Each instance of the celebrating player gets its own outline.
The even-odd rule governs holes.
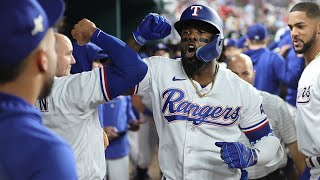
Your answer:
[[[305,163],[303,162],[304,156],[298,152],[297,146],[296,135],[296,129],[290,113],[287,107],[286,102],[279,97],[263,91],[259,91],[259,93],[263,99],[262,103],[264,108],[265,113],[267,114],[273,129],[274,133],[281,141],[283,148],[288,148],[291,156],[300,175],[301,175],[305,167]],[[253,84],[255,75],[251,58],[244,54],[237,54],[227,61],[227,68],[238,75],[242,79],[246,81],[251,84]],[[287,163],[287,154],[285,151],[285,156],[278,163],[274,165],[269,167],[263,166],[256,166],[247,168],[248,174],[248,179],[257,179],[261,178],[270,179],[286,179],[285,174],[281,169],[285,167]],[[250,146],[243,134],[239,140],[239,141],[244,143],[246,146]]]
[[[99,123],[97,107],[102,104],[121,94],[125,93],[143,79],[147,71],[147,66],[136,53],[120,40],[112,36],[105,33],[96,27],[93,23],[85,18],[77,23],[72,31],[72,35],[77,41],[79,45],[85,45],[90,41],[102,48],[112,61],[111,65],[103,68],[68,76],[70,72],[70,65],[75,61],[72,55],[72,46],[69,39],[60,35],[56,36],[58,41],[63,41],[60,45],[64,44],[63,48],[56,48],[60,53],[60,71],[59,75],[65,75],[60,78],[55,78],[51,96],[45,99],[40,100],[38,105],[43,113],[45,124],[67,140],[71,145],[74,154],[76,158],[78,174],[79,179],[87,180],[94,179],[104,179],[106,172],[103,143],[103,131]],[[165,25],[167,21],[160,21],[154,23],[156,16],[152,16],[149,22],[154,24]],[[158,35],[162,38],[168,34],[160,34],[153,30],[154,35]],[[158,27],[158,30],[163,29]]]
[[[151,57],[146,59],[149,68],[146,76],[139,84],[138,94],[142,96],[146,94],[150,95],[153,103],[153,113],[159,137],[159,164],[165,180],[178,179],[235,179],[239,180],[241,175],[239,170],[256,164],[269,166],[278,162],[283,157],[283,151],[280,147],[279,139],[274,136],[270,127],[268,119],[263,110],[259,94],[250,84],[246,83],[229,70],[220,68],[216,60],[221,55],[223,40],[222,21],[215,10],[203,5],[192,5],[183,12],[179,21],[174,25],[181,37],[181,59],[174,60],[163,57]],[[236,142],[243,131],[252,144],[252,148],[247,148],[241,143]],[[138,42],[133,49],[138,50],[139,37]],[[149,34],[139,33],[143,37]]]
[[[298,147],[301,152],[308,157],[305,162],[310,169],[311,177],[310,179],[320,179],[320,137],[319,139],[320,125],[319,121],[320,119],[320,73],[319,69],[320,65],[320,8],[318,4],[314,2],[302,2],[293,6],[289,14],[288,25],[291,31],[293,46],[296,52],[303,54],[307,65],[302,74],[298,84],[297,105],[296,125],[297,129],[297,137]]]
[[[0,72],[0,180],[42,179],[53,180],[73,180],[77,179],[75,160],[68,144],[54,133],[42,125],[41,113],[33,107],[37,99],[45,97],[50,93],[57,64],[57,56],[55,50],[55,41],[53,27],[60,18],[63,13],[64,6],[62,1],[58,0],[42,0],[40,5],[36,0],[18,0],[10,1],[6,0],[0,2],[0,16],[1,22],[5,24],[0,31],[1,37]]]

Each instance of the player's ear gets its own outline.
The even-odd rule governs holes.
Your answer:
[[[318,21],[317,26],[317,33],[320,34],[320,21]]]
[[[48,59],[44,50],[43,49],[39,49],[36,53],[36,63],[38,68],[40,72],[47,72],[49,67],[48,60]]]

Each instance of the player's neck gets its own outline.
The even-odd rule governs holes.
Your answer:
[[[25,78],[21,79],[18,78],[17,80],[9,83],[3,84],[5,85],[0,85],[0,92],[17,96],[23,99],[27,102],[33,105],[35,104],[38,96],[37,97],[39,90],[40,87],[37,88],[35,85],[38,84],[31,80],[31,81],[26,80]]]
[[[206,86],[212,82],[213,77],[215,70],[216,66],[215,68],[215,61],[216,60],[212,61],[205,66],[202,70],[202,71],[197,74],[196,74],[191,78],[196,81],[200,84],[204,86]]]

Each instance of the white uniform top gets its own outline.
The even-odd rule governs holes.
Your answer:
[[[107,93],[104,89],[104,85],[99,82],[105,82],[103,74],[104,72],[103,68],[99,69],[96,69],[90,72],[85,72],[80,74],[72,75],[54,79],[54,82],[51,95],[47,98],[40,101],[37,105],[39,109],[43,112],[43,120],[44,124],[61,136],[71,145],[76,161],[78,176],[80,180],[100,180],[104,178],[106,171],[103,138],[102,130],[99,122],[98,115],[97,106],[105,102],[106,101],[104,97]]]
[[[297,102],[297,106],[296,123],[297,131],[298,147],[301,152],[307,156],[320,156],[320,103],[320,73],[319,69],[320,65],[320,57],[318,57],[310,63],[304,70],[299,81],[298,85]]]
[[[232,142],[237,141],[241,134],[239,126],[247,131],[251,131],[263,126],[268,120],[266,116],[261,109],[261,98],[256,90],[249,84],[242,80],[236,75],[229,70],[221,68],[218,73],[212,90],[210,91],[211,84],[201,90],[201,85],[194,81],[202,92],[210,92],[207,96],[199,98],[193,86],[184,71],[180,59],[175,60],[163,57],[150,57],[145,60],[149,67],[147,75],[139,85],[138,94],[143,95],[147,92],[152,99],[153,105],[153,111],[155,122],[159,137],[159,164],[164,176],[168,179],[180,180],[185,179],[199,179],[203,180],[222,179],[227,180],[240,179],[240,170],[236,169],[230,169],[220,157],[220,148],[215,146],[215,142],[220,141]]]
[[[286,105],[287,103],[278,96],[263,91],[259,91],[262,98],[262,102],[265,113],[267,114],[274,133],[279,139],[281,143],[283,149],[285,149],[285,144],[289,144],[295,142],[297,138],[296,137],[296,131],[292,117],[290,112]],[[261,178],[267,175],[280,168],[284,168],[287,163],[287,154],[285,150],[285,154],[282,159],[276,164],[272,166],[266,167],[268,166],[261,166],[257,165],[247,168],[246,169],[248,173],[248,179],[254,179]],[[246,145],[247,147],[251,147],[249,142],[243,133],[239,141]]]

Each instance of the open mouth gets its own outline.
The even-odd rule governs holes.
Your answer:
[[[299,45],[301,41],[299,39],[295,39],[293,40],[293,44],[295,47],[299,46]]]
[[[193,57],[195,55],[196,49],[195,45],[191,44],[189,44],[186,49],[186,56],[189,57]]]

